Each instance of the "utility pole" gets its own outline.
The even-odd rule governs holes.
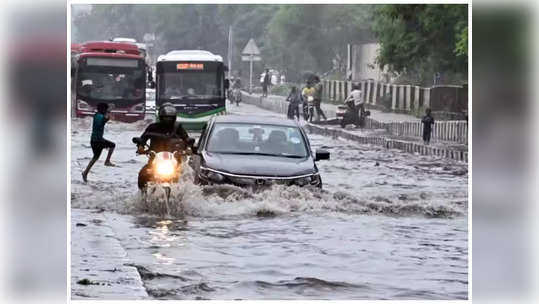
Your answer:
[[[228,45],[228,76],[229,80],[232,72],[232,57],[233,47],[232,38],[233,40],[232,26],[229,26]]]

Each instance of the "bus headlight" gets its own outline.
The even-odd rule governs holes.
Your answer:
[[[141,113],[143,112],[145,107],[143,103],[140,103],[135,105],[130,108],[130,112],[134,112]]]
[[[91,106],[86,102],[83,100],[79,100],[81,99],[77,100],[77,106],[78,110],[85,110],[90,111],[94,110],[92,106]]]

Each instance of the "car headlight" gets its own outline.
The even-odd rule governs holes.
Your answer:
[[[215,182],[221,182],[226,178],[223,175],[215,172],[208,172],[207,175],[208,179]]]
[[[309,184],[313,185],[317,185],[319,184],[319,180],[318,175],[313,175],[309,176],[300,178],[294,180],[295,183],[300,186],[304,186]]]

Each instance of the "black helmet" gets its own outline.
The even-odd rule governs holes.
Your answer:
[[[169,103],[164,103],[160,108],[158,113],[159,119],[159,121],[168,124],[172,125],[175,123],[176,119],[177,113],[176,109],[173,104]]]

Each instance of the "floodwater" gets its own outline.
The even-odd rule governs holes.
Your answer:
[[[87,219],[97,209],[107,228],[126,253],[124,264],[137,270],[148,298],[153,299],[467,299],[468,285],[467,164],[417,155],[310,134],[312,149],[323,148],[331,152],[331,160],[318,162],[325,190],[276,186],[258,194],[233,186],[201,187],[191,184],[192,173],[188,169],[179,186],[173,189],[170,215],[163,218],[164,198],[158,187],[149,202],[141,201],[136,184],[137,173],[146,160],[144,156],[136,156],[131,137],[140,135],[147,123],[125,124],[113,122],[106,126],[105,137],[116,142],[117,146],[113,159],[120,167],[114,168],[104,167],[101,159],[90,174],[88,184],[82,183],[80,174],[91,157],[89,142],[91,119],[74,119],[72,123],[72,211],[75,216],[84,215]],[[238,114],[276,115],[243,103],[239,108],[231,107]],[[72,297],[114,298],[115,284],[105,293],[77,294]],[[84,243],[84,234],[76,233],[71,246]],[[77,273],[81,267],[72,256],[72,272]],[[98,263],[90,267],[104,267]]]

